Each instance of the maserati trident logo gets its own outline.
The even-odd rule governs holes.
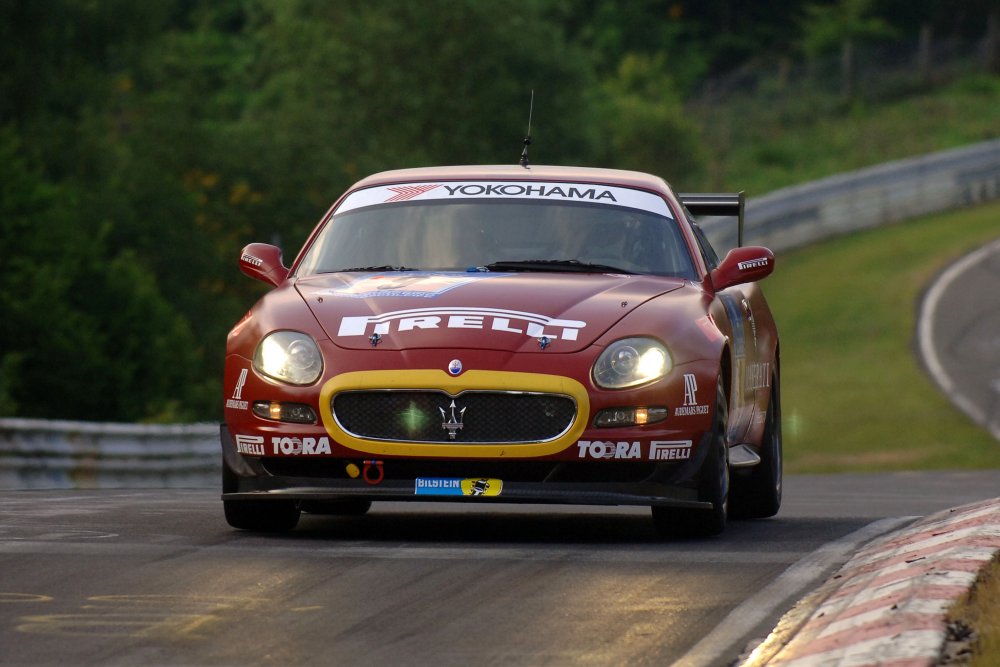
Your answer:
[[[456,415],[456,405],[453,399],[450,405],[450,415],[447,413],[445,408],[439,407],[442,418],[442,428],[448,431],[449,440],[455,440],[457,431],[463,429],[462,419],[467,408],[461,408]]]

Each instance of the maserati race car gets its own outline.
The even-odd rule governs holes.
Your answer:
[[[782,489],[778,334],[758,282],[774,271],[774,255],[764,247],[735,247],[721,261],[692,215],[734,215],[742,231],[743,194],[678,195],[662,179],[643,173],[602,169],[534,166],[466,166],[389,171],[364,178],[337,200],[287,269],[277,246],[255,243],[244,248],[239,261],[242,272],[273,286],[229,333],[225,365],[222,498],[227,521],[237,529],[284,531],[295,527],[302,512],[360,514],[375,501],[440,501],[648,505],[662,534],[709,535],[722,531],[728,517],[768,517],[778,512]]]

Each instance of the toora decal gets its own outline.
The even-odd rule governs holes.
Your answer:
[[[640,442],[636,441],[631,442],[625,441],[616,442],[604,441],[579,441],[577,445],[579,449],[579,458],[608,459],[638,459],[642,457]]]
[[[273,436],[271,440],[274,455],[312,455],[331,454],[331,449],[329,438],[325,437],[316,438],[310,437],[289,437]]]

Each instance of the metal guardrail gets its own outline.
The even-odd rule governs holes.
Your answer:
[[[129,488],[160,487],[173,488],[218,486],[221,473],[221,455],[218,424],[198,424],[148,425],[5,418],[0,420],[0,489],[67,488]]]
[[[746,244],[768,246],[777,253],[847,233],[1000,198],[1000,138],[971,146],[885,164],[787,188],[746,202]],[[0,489],[65,488],[218,487],[221,471],[218,425],[209,424],[175,425],[143,425],[16,419],[0,418]],[[724,252],[736,244],[736,227],[730,219],[703,219],[703,226],[717,248]]]
[[[745,244],[764,245],[778,253],[852,232],[902,221],[1000,198],[1000,138],[970,146],[887,163],[779,190],[747,201],[745,215]],[[713,218],[701,221],[706,233],[721,254],[736,245],[736,230],[731,220]]]

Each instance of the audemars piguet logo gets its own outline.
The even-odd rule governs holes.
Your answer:
[[[450,415],[447,413],[445,408],[439,407],[442,419],[442,428],[448,431],[449,440],[455,440],[457,431],[463,429],[462,419],[466,410],[465,406],[456,412],[457,406],[453,399],[450,405]]]
[[[248,374],[248,368],[242,368],[231,398],[226,401],[226,407],[234,409],[243,410],[248,409],[248,401],[242,399],[242,392],[246,382]]]
[[[684,399],[683,406],[675,408],[674,412],[675,416],[707,415],[709,411],[709,405],[699,405],[697,397],[698,386],[695,374],[684,374]]]

